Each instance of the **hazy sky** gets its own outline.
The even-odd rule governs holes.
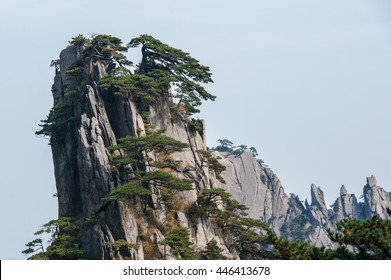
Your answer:
[[[338,195],[340,186],[345,184],[349,192],[360,194],[367,176],[376,175],[379,185],[390,191],[391,187],[391,96],[391,2],[387,0],[291,0],[215,1],[206,0],[188,1],[152,0],[148,1],[50,0],[0,0],[0,59],[0,119],[1,125],[0,194],[0,259],[15,259],[26,258],[20,252],[42,224],[57,217],[57,201],[51,196],[56,192],[50,148],[47,141],[34,135],[40,120],[44,119],[52,105],[51,88],[55,71],[49,65],[51,60],[56,58],[71,38],[79,34],[106,33],[120,38],[126,43],[140,34],[149,34],[172,46],[183,49],[212,69],[215,83],[207,87],[217,98],[216,102],[206,102],[199,117],[205,119],[209,146],[215,146],[218,138],[226,138],[238,145],[243,144],[256,147],[261,157],[278,175],[287,193],[294,192],[304,199],[310,197],[309,188],[311,183],[319,184],[325,192],[327,203],[331,204]],[[129,58],[138,63],[139,54]]]

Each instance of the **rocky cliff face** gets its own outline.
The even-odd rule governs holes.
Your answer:
[[[69,119],[61,128],[61,139],[51,139],[60,217],[74,217],[84,233],[78,245],[84,252],[84,257],[90,259],[111,259],[129,257],[133,259],[157,258],[162,257],[167,259],[176,258],[167,247],[158,243],[166,237],[162,228],[169,220],[174,224],[189,228],[192,241],[197,252],[204,250],[207,243],[214,239],[227,257],[238,258],[225,245],[226,241],[216,225],[201,219],[189,219],[188,208],[197,199],[197,193],[200,189],[213,187],[212,183],[217,181],[212,172],[202,162],[197,151],[206,149],[205,139],[203,133],[190,131],[186,122],[182,119],[172,121],[171,116],[172,107],[170,98],[162,96],[150,103],[147,114],[142,115],[131,98],[106,92],[99,87],[99,81],[108,72],[109,63],[91,60],[82,66],[82,80],[68,71],[71,66],[83,59],[82,46],[71,45],[61,52],[53,87],[54,108],[67,103]],[[152,201],[138,198],[131,201],[106,201],[102,199],[121,183],[121,175],[110,165],[112,154],[107,148],[117,144],[119,138],[130,135],[145,134],[146,126],[165,130],[165,134],[184,143],[189,144],[190,148],[172,155],[172,160],[177,161],[188,168],[186,176],[194,179],[194,189],[176,193],[175,198],[175,209],[169,212],[162,206],[159,193],[152,193]],[[124,240],[131,245],[124,253],[112,246],[118,240]],[[184,172],[177,171],[177,177],[185,177]]]
[[[348,194],[345,186],[341,186],[340,195],[335,201],[330,210],[326,205],[323,192],[320,188],[313,184],[311,186],[311,204],[306,199],[303,204],[295,194],[287,195],[278,178],[271,169],[264,167],[249,151],[241,154],[225,153],[215,151],[216,156],[222,157],[221,161],[228,169],[221,174],[225,178],[226,184],[219,183],[218,186],[228,190],[234,198],[248,207],[250,217],[259,218],[271,225],[275,232],[279,235],[292,240],[300,240],[309,242],[317,246],[336,247],[328,237],[327,229],[336,229],[336,223],[344,218],[367,219],[376,214],[383,218],[387,218],[386,209],[391,207],[391,195],[378,185],[374,176],[368,177],[367,182],[363,189],[363,202],[359,202],[354,194]]]

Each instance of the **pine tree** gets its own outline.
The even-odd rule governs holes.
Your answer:
[[[232,152],[234,147],[232,142],[230,140],[226,139],[218,139],[217,141],[221,144],[215,148],[217,149],[215,150],[223,152],[229,151]]]
[[[190,246],[194,244],[189,240],[189,231],[187,228],[183,227],[180,227],[173,229],[165,239],[159,242],[159,244],[167,246],[167,245],[170,246],[171,250],[175,255],[176,256],[180,256],[181,259],[188,260],[196,259],[197,257],[196,253],[195,252]]]
[[[354,247],[357,253],[356,257],[360,259],[391,259],[391,220],[381,219],[377,214],[370,219],[366,220],[345,219],[338,223],[337,226],[338,232],[334,233],[329,231],[332,240],[339,243],[343,246],[349,245]]]
[[[175,92],[173,96],[178,102],[178,104],[184,104],[189,114],[198,113],[197,107],[201,105],[203,100],[215,100],[215,96],[207,92],[200,83],[208,83],[213,82],[211,73],[209,67],[200,64],[199,61],[192,57],[187,53],[179,49],[173,48],[169,45],[165,44],[149,35],[144,34],[132,39],[128,45],[130,47],[137,47],[141,45],[142,59],[137,72],[140,74],[166,81],[167,90],[171,85],[175,85]]]
[[[206,248],[203,252],[202,256],[203,259],[212,260],[225,260],[228,258],[222,254],[223,250],[218,245],[216,240],[214,239],[212,239],[212,240],[208,242]]]
[[[38,253],[31,256],[28,259],[32,260],[37,259],[61,260],[80,259],[84,251],[78,248],[78,242],[82,235],[79,227],[74,223],[74,219],[69,217],[63,217],[58,219],[49,221],[49,222],[42,226],[42,229],[36,232],[35,235],[51,234],[50,244],[45,250],[42,239],[38,238],[26,244],[28,248],[21,252],[27,255],[34,253],[38,251]]]
[[[129,164],[133,167],[127,170],[127,176],[121,179],[126,182],[117,187],[107,196],[103,199],[110,201],[115,200],[125,200],[135,196],[147,196],[151,194],[151,187],[163,191],[163,199],[168,207],[171,203],[175,192],[189,190],[193,188],[193,180],[184,178],[180,178],[165,170],[178,170],[178,163],[174,161],[170,158],[170,154],[181,151],[190,146],[165,135],[162,130],[155,132],[147,131],[146,136],[128,136],[118,140],[119,144],[108,148],[113,152],[112,160],[111,164],[119,169],[124,168]]]
[[[345,219],[337,223],[337,232],[328,231],[332,240],[339,243],[340,247],[336,249],[327,249],[323,247],[320,248],[304,242],[294,241],[290,241],[277,237],[273,231],[266,226],[269,240],[274,247],[277,258],[286,259],[299,259],[303,260],[324,259],[378,259],[380,260],[391,259],[391,220],[382,219],[376,215],[370,219],[366,220]],[[354,251],[348,249],[348,247],[354,248]]]

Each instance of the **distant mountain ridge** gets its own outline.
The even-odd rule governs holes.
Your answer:
[[[388,219],[386,209],[391,207],[391,193],[378,186],[375,176],[367,177],[367,182],[363,189],[364,202],[359,202],[354,194],[348,194],[346,187],[341,185],[340,195],[332,205],[331,209],[326,206],[323,191],[313,183],[311,187],[311,203],[306,200],[303,204],[295,194],[287,195],[278,177],[270,168],[265,166],[248,151],[240,153],[214,151],[214,155],[221,158],[220,162],[225,165],[227,169],[221,175],[225,178],[226,184],[221,183],[217,184],[231,193],[234,198],[248,207],[250,218],[260,218],[269,224],[277,234],[291,240],[302,240],[318,246],[323,246],[331,248],[336,247],[327,234],[327,229],[335,230],[337,222],[345,218],[360,219],[368,219],[377,214],[382,218]]]

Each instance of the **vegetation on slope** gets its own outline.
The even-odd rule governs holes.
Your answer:
[[[130,44],[124,45],[121,39],[109,35],[99,34],[89,39],[80,34],[68,42],[74,47],[78,48],[81,54],[80,58],[69,66],[65,71],[73,82],[73,89],[65,92],[61,103],[55,104],[46,119],[41,121],[40,130],[36,131],[36,135],[41,135],[50,138],[50,144],[59,143],[65,140],[66,132],[72,129],[72,125],[78,116],[74,116],[73,106],[81,92],[85,89],[84,84],[89,80],[87,68],[91,62],[99,61],[107,66],[107,76],[100,79],[99,84],[101,88],[113,94],[120,94],[133,100],[141,112],[147,112],[151,103],[159,96],[169,96],[188,118],[185,118],[191,131],[202,132],[202,123],[198,120],[191,118],[192,114],[200,112],[198,107],[202,104],[202,100],[215,100],[215,96],[211,94],[204,88],[203,84],[213,82],[212,75],[208,66],[201,65],[198,61],[187,53],[163,43],[149,35],[141,35],[130,40]],[[124,55],[130,47],[134,48],[141,46],[142,60],[140,64],[136,66]],[[57,72],[61,70],[59,60],[53,60],[51,65],[55,67]]]
[[[78,118],[74,111],[74,106],[89,79],[87,69],[91,62],[99,61],[107,66],[107,76],[99,80],[100,89],[106,94],[119,94],[134,101],[139,111],[148,113],[149,107],[158,97],[162,96],[175,101],[175,106],[188,118],[183,118],[190,132],[203,132],[202,122],[190,117],[198,112],[203,100],[214,100],[215,96],[207,92],[202,84],[213,82],[209,67],[202,65],[187,53],[171,47],[148,35],[142,35],[132,39],[126,47],[119,38],[108,35],[95,35],[90,40],[80,35],[70,41],[71,45],[79,49],[82,57],[65,70],[74,86],[63,94],[63,100],[52,108],[46,120],[43,120],[36,134],[50,137],[50,144],[62,145],[70,131],[75,128]],[[391,221],[383,220],[376,216],[367,221],[345,220],[338,224],[338,233],[329,233],[333,240],[342,246],[336,250],[315,247],[305,243],[288,241],[278,237],[274,233],[264,222],[247,217],[246,207],[233,200],[225,190],[213,188],[201,190],[195,203],[185,211],[195,224],[202,219],[218,226],[227,238],[228,249],[237,252],[241,259],[391,259]],[[109,203],[119,201],[135,201],[135,198],[149,197],[153,194],[158,195],[167,212],[166,224],[161,225],[146,211],[150,219],[149,223],[157,225],[165,234],[165,239],[159,242],[159,245],[168,246],[175,257],[182,259],[225,259],[224,253],[215,240],[211,240],[200,254],[193,250],[189,229],[179,226],[174,220],[172,214],[178,206],[175,196],[176,192],[193,189],[193,180],[186,177],[187,167],[172,159],[171,154],[188,148],[187,144],[178,141],[163,134],[165,132],[147,129],[145,135],[133,135],[118,140],[118,145],[108,148],[112,155],[112,171],[119,175],[121,182],[104,199]],[[38,236],[45,233],[50,234],[49,246],[45,248],[42,238],[37,238],[26,244],[27,249],[22,252],[32,256],[28,259],[78,259],[83,257],[83,251],[78,246],[82,234],[80,220],[77,225],[72,217],[62,217],[44,225],[41,230],[35,233]],[[224,179],[220,175],[224,168],[208,151],[199,150],[198,154],[204,164],[224,183]],[[232,142],[226,139],[219,140],[220,144],[216,149],[220,151],[229,151],[239,155],[248,149],[246,145],[234,147]],[[128,250],[138,247],[121,239],[107,245],[113,250],[125,256]],[[125,54],[129,47],[141,47],[142,59],[140,64],[135,66],[127,59]],[[149,256],[166,258],[156,253],[158,247],[140,232],[139,236]],[[97,218],[91,217],[84,220],[84,227],[99,222]],[[61,71],[59,61],[53,61],[56,72]],[[252,147],[248,150],[256,157],[259,153]],[[352,246],[356,251],[349,251],[346,246]]]
[[[98,81],[102,94],[118,94],[133,101],[144,118],[147,128],[144,135],[128,136],[118,140],[118,145],[108,148],[112,155],[111,171],[120,183],[103,199],[109,203],[113,201],[131,201],[136,198],[149,197],[153,194],[159,197],[159,204],[168,212],[167,223],[162,229],[168,235],[161,244],[169,247],[181,258],[189,258],[193,255],[188,249],[191,242],[182,247],[173,243],[177,235],[186,236],[185,232],[172,221],[171,214],[175,209],[175,192],[193,189],[194,181],[185,174],[191,167],[182,166],[180,162],[173,160],[171,153],[180,152],[190,146],[163,134],[164,131],[156,131],[148,123],[147,115],[151,104],[161,97],[172,102],[172,106],[177,107],[189,131],[193,133],[203,133],[202,122],[189,116],[200,111],[196,108],[202,104],[201,100],[214,100],[215,96],[207,92],[201,84],[213,82],[209,67],[202,65],[187,53],[171,47],[148,35],[142,35],[133,39],[125,46],[119,38],[102,34],[88,39],[81,35],[74,37],[69,43],[81,56],[64,71],[71,83],[63,88],[61,102],[53,106],[46,120],[42,120],[41,128],[35,134],[48,137],[51,145],[64,145],[66,138],[76,132],[78,116],[75,107],[80,97],[93,78],[90,72],[92,63],[99,62],[106,66],[107,75]],[[48,252],[56,243],[64,241],[61,234],[66,231],[60,226],[51,240],[48,249],[44,250],[42,239],[37,239],[27,244],[26,254],[36,253],[37,248],[42,251],[30,258],[54,258]],[[142,62],[135,67],[125,54],[129,47],[140,47],[142,52]],[[91,226],[98,223],[99,217],[86,218],[84,223],[77,222],[82,226]],[[107,244],[114,250],[119,251],[133,246],[125,246],[117,239],[118,246]],[[222,167],[209,156],[207,160],[217,173]],[[61,60],[53,60],[51,66],[55,67],[57,75],[61,70]],[[77,257],[66,253],[64,257],[73,258]],[[79,238],[72,238],[75,246]],[[179,238],[182,243],[187,238]],[[46,225],[44,231],[39,233],[47,232]]]

